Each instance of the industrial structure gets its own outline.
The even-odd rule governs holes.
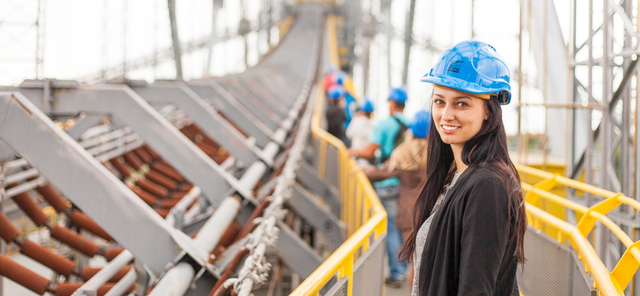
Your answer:
[[[221,34],[219,16],[229,13],[232,1],[211,1],[211,31],[203,37],[183,41],[175,0],[166,1],[170,47],[156,46],[150,54],[128,59],[126,42],[119,62],[108,58],[110,27],[104,26],[103,55],[99,69],[68,79],[45,78],[46,10],[48,0],[30,0],[13,6],[25,19],[0,14],[0,30],[30,41],[19,51],[0,51],[0,66],[21,78],[0,88],[0,296],[26,292],[48,295],[400,295],[384,286],[386,214],[365,174],[357,171],[343,143],[326,132],[324,91],[319,81],[331,64],[353,76],[351,92],[373,93],[396,82],[409,85],[410,95],[425,91],[412,82],[413,59],[428,61],[449,45],[435,42],[435,26],[424,32],[416,23],[426,16],[435,19],[442,4],[435,1],[299,1],[294,3],[272,0],[240,1],[238,26]],[[504,123],[517,127],[510,152],[521,175],[529,225],[524,243],[527,260],[517,278],[522,295],[640,295],[640,242],[640,192],[636,184],[640,184],[640,117],[637,113],[640,2],[636,0],[542,1],[520,0],[517,38],[507,36],[519,51],[512,69],[516,121]],[[470,21],[470,37],[480,38],[485,30],[481,6],[502,5],[500,0],[452,1],[451,13],[463,5]],[[240,57],[243,64],[221,74],[211,70],[216,64]],[[403,33],[394,28],[394,10],[403,9]],[[240,45],[218,56],[216,48],[238,40]],[[391,48],[402,42],[402,61],[397,64]],[[199,67],[184,65],[187,59]],[[28,34],[15,32],[28,27]]]

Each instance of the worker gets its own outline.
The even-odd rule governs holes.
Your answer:
[[[408,128],[409,121],[403,114],[404,109],[407,98],[407,93],[405,87],[398,87],[391,90],[388,97],[389,109],[389,117],[381,121],[376,124],[367,144],[363,147],[357,148],[350,148],[349,152],[353,157],[369,158],[374,157],[376,150],[380,150],[380,155],[376,159],[376,165],[380,165],[387,160],[395,148],[401,143],[404,138],[404,133]],[[400,287],[406,279],[405,274],[407,267],[407,263],[398,261],[398,252],[403,242],[401,234],[396,228],[394,224],[397,211],[397,204],[400,192],[399,181],[397,177],[392,177],[387,179],[373,183],[374,188],[376,193],[380,199],[387,213],[388,220],[387,227],[387,237],[386,242],[390,273],[389,277],[385,279],[386,284],[392,287]]]
[[[430,129],[426,182],[419,195],[414,208],[414,230],[402,247],[401,256],[403,260],[413,259],[415,273],[412,295],[519,295],[516,278],[518,263],[524,263],[523,241],[527,222],[519,175],[509,157],[501,106],[509,103],[511,98],[510,73],[506,64],[491,45],[477,41],[470,40],[461,42],[445,50],[434,67],[421,80],[433,84],[431,111],[433,120]]]
[[[358,106],[353,119],[346,130],[346,136],[350,141],[352,148],[360,148],[366,145],[374,127],[374,123],[371,117],[374,110],[374,103],[366,96],[362,103]],[[368,159],[358,158],[358,165],[365,165],[373,163],[373,157]]]
[[[354,96],[349,92],[349,88],[346,85],[347,74],[341,71],[339,71],[335,76],[335,80],[336,84],[344,87],[345,91],[345,106],[346,118],[344,125],[346,130],[347,129],[351,121],[354,116],[357,109],[357,102]]]
[[[333,85],[329,90],[327,94],[328,95],[327,106],[325,113],[325,115],[327,122],[327,132],[328,132],[337,138],[343,141],[347,140],[345,135],[344,122],[346,119],[346,114],[344,110],[344,106],[345,102],[344,98],[345,92],[344,88],[340,85]]]

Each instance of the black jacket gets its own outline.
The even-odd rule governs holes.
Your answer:
[[[516,239],[510,239],[511,226],[515,219],[509,217],[507,192],[502,181],[485,167],[468,167],[453,188],[449,190],[446,199],[434,216],[422,255],[419,282],[421,295],[518,295],[516,275],[518,261],[515,255],[517,244]]]
[[[345,137],[345,132],[344,123],[347,118],[345,112],[345,110],[336,104],[329,103],[326,110],[325,114],[327,121],[327,131],[334,136],[339,139],[343,140]]]

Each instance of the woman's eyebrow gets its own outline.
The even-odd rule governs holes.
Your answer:
[[[458,97],[454,97],[454,99],[466,99],[470,100],[472,99],[468,96],[456,96]]]

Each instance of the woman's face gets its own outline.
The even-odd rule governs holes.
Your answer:
[[[480,131],[484,120],[488,119],[488,115],[485,105],[485,100],[474,96],[473,95],[448,88],[434,86],[432,112],[435,125],[440,136],[444,143],[461,148],[465,143]]]

